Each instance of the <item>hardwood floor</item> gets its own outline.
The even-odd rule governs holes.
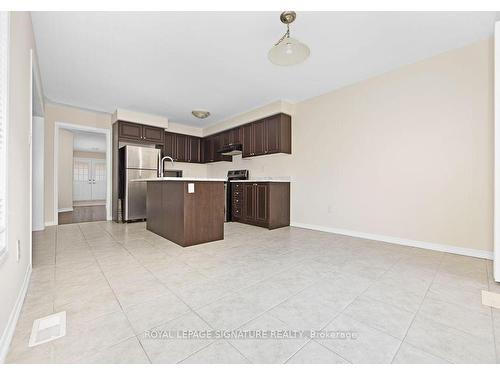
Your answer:
[[[72,212],[60,212],[58,215],[58,222],[61,226],[61,224],[68,224],[84,222],[101,221],[106,220],[106,205],[101,205],[99,206],[75,206]]]

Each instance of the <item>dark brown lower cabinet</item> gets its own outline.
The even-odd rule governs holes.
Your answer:
[[[238,188],[232,188],[233,212],[233,221],[264,227],[270,229],[274,229],[290,225],[290,182],[250,182],[238,181]]]

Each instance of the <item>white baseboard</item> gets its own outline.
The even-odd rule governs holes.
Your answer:
[[[53,226],[56,225],[54,221],[49,221],[51,222],[45,222],[45,227]]]
[[[419,248],[468,256],[492,260],[494,255],[493,251],[489,251],[474,249],[460,247],[419,241],[381,235],[360,232],[344,229],[319,226],[294,222],[289,225],[296,227],[338,234],[384,242]]]
[[[64,212],[71,212],[73,211],[73,207],[70,207],[66,208],[59,208],[58,211],[59,213]]]
[[[10,344],[14,335],[15,329],[22,307],[28,289],[32,268],[29,264],[22,287],[18,295],[18,297],[9,317],[7,324],[3,333],[0,339],[0,363],[4,363],[6,359],[8,352]]]

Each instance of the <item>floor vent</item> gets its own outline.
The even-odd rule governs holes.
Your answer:
[[[29,343],[29,347],[31,347],[46,343],[59,338],[65,336],[66,332],[66,313],[67,312],[64,311],[54,314],[41,318],[35,320],[33,324],[32,331],[30,337]]]

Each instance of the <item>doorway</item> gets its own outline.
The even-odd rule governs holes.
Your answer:
[[[58,224],[67,224],[109,220],[110,186],[110,130],[65,124],[56,124],[55,136],[57,140],[54,144],[55,152],[54,168],[55,188],[56,215]]]

